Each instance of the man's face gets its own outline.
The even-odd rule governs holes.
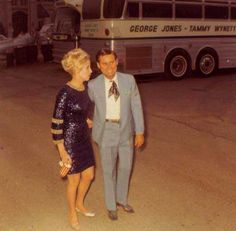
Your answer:
[[[99,61],[97,64],[98,67],[105,76],[106,77],[109,79],[111,79],[115,76],[117,69],[118,61],[113,54],[109,54],[109,55],[100,56]]]

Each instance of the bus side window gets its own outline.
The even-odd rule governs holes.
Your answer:
[[[205,18],[212,19],[228,19],[228,7],[226,6],[218,6],[206,5],[205,8]]]
[[[200,5],[194,4],[196,5],[184,4],[176,4],[175,11],[176,9],[176,18],[202,18],[202,5],[198,4]]]
[[[172,18],[172,4],[170,3],[143,3],[143,17],[146,18]]]
[[[126,13],[126,17],[129,18],[138,18],[139,16],[139,3],[131,2],[130,1],[127,5]]]
[[[231,19],[236,19],[236,7],[231,7]]]

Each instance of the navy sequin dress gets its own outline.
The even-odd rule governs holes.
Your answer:
[[[73,174],[81,172],[86,169],[90,167],[95,165],[94,155],[91,143],[89,129],[86,121],[88,117],[88,114],[91,103],[88,95],[87,90],[81,91],[76,90],[73,86],[67,84],[60,90],[57,96],[52,120],[52,124],[51,129],[53,138],[53,142],[56,144],[63,142],[66,150],[71,157],[72,161],[72,167],[68,174]]]

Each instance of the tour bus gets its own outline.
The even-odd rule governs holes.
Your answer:
[[[83,0],[66,0],[65,2],[57,1],[57,16],[58,32],[54,38],[54,49],[61,49],[61,54],[74,47],[80,46],[91,55],[92,63],[96,67],[95,55],[98,49],[105,47],[116,51],[118,55],[119,61],[118,69],[123,72],[135,74],[164,73],[168,76],[174,79],[181,79],[189,76],[192,70],[197,70],[203,76],[209,76],[218,69],[236,67],[236,0]],[[65,31],[60,30],[60,24],[64,25]]]

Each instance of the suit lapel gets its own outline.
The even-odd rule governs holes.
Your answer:
[[[99,82],[99,91],[101,94],[99,96],[100,101],[99,103],[101,104],[103,116],[103,117],[105,121],[106,113],[106,103],[105,88],[105,82],[104,77],[102,74]]]
[[[122,110],[126,107],[124,107],[125,103],[125,97],[126,85],[124,79],[124,77],[123,79],[117,71],[118,89],[119,87],[120,99],[120,116],[121,122],[123,117],[124,119],[124,110]]]

